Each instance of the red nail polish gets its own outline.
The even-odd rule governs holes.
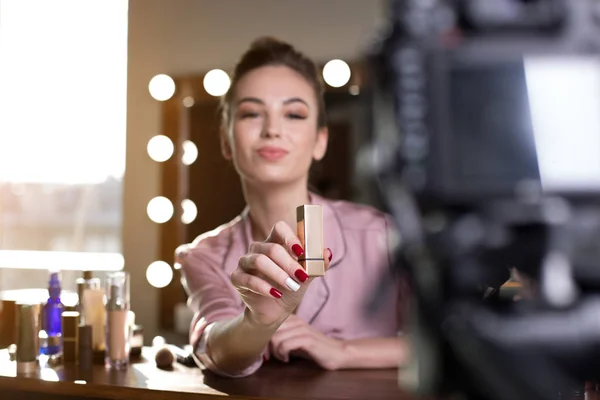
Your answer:
[[[272,296],[278,299],[282,297],[282,293],[278,290],[274,288],[271,288],[270,293]]]
[[[333,256],[332,252],[330,248],[328,248],[329,252],[329,261],[331,261]]]
[[[297,269],[294,273],[295,277],[301,282],[305,282],[309,277],[303,269]]]
[[[304,254],[304,250],[302,248],[299,244],[294,244],[292,247],[293,252],[295,253],[298,258]]]

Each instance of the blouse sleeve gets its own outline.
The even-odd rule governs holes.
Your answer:
[[[180,264],[182,273],[182,283],[188,295],[188,307],[195,313],[190,328],[189,340],[194,349],[193,357],[199,366],[210,370],[217,374],[228,377],[242,377],[254,373],[262,364],[262,357],[243,371],[235,375],[228,374],[218,368],[208,354],[207,350],[208,336],[215,322],[235,318],[243,312],[244,307],[239,295],[231,283],[228,275],[222,265],[226,253],[202,243],[197,243],[192,247],[187,245],[178,247],[175,256],[176,262]]]

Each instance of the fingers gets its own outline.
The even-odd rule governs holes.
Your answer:
[[[273,348],[274,348],[276,352],[280,345],[293,337],[305,334],[309,334],[311,333],[309,329],[304,329],[298,326],[293,327],[288,327],[288,329],[283,329],[283,331],[280,327],[272,337],[271,340],[273,344]]]
[[[290,277],[289,271],[294,271],[293,263],[297,265],[296,269],[301,268],[297,262],[289,256],[281,246],[270,244],[275,248],[266,250],[272,255],[270,257],[262,252],[254,252],[252,248],[251,253],[240,258],[239,263],[240,268],[250,275],[264,277],[281,287],[293,291],[298,291],[301,287],[300,283]],[[264,251],[266,249],[257,249]]]
[[[302,256],[304,254],[304,250],[301,245],[300,241],[297,236],[295,231],[286,223],[282,221],[278,221],[273,227],[270,233],[265,242],[276,243],[282,246],[292,254],[298,257]]]
[[[312,328],[302,319],[296,316],[292,315],[285,321],[273,335],[271,339],[271,348],[275,357],[283,361],[287,361],[289,358],[289,352],[298,349],[288,343],[290,340],[299,336],[314,336],[314,332],[312,332]]]
[[[327,270],[333,258],[333,254],[330,248],[326,248],[323,253],[324,258],[325,270]]]
[[[231,277],[233,284],[238,288],[266,296],[281,298],[283,294],[277,288],[296,292],[300,290],[303,283],[309,282],[309,276],[296,259],[305,253],[294,231],[284,222],[279,222],[274,225],[269,236],[265,242],[255,242],[250,245],[249,253],[240,258],[238,270]],[[327,269],[332,259],[332,253],[330,249],[323,249],[325,269]]]
[[[282,297],[282,293],[271,285],[266,281],[258,276],[246,273],[243,270],[237,269],[231,274],[231,283],[239,290],[247,290],[260,295],[273,297],[278,299]]]
[[[292,281],[298,281],[299,283],[303,283],[307,281],[309,277],[296,259],[292,257],[286,249],[282,245],[268,242],[255,242],[250,245],[249,251],[252,253],[256,253],[263,254],[273,261],[275,265],[280,267]],[[289,287],[295,291],[298,289],[293,289],[289,284],[295,285],[295,282],[287,282]]]
[[[300,241],[293,230],[287,223],[280,221],[275,224],[265,242],[268,243],[275,243],[280,245],[287,250],[289,254],[298,258],[304,255],[304,250],[301,245]],[[325,269],[327,269],[332,260],[333,256],[331,249],[325,248],[323,254],[325,265]]]
[[[296,260],[279,244],[260,242],[255,242],[250,245],[248,254],[240,258],[239,263],[240,268],[248,274],[264,281],[265,282],[258,285],[256,279],[238,276],[234,284],[249,285],[248,289],[257,293],[273,295],[272,291],[264,292],[269,284],[262,277],[266,278],[282,288],[296,292],[301,288],[301,285],[309,280],[309,276]],[[330,249],[325,249],[324,253],[325,257],[325,270],[330,264],[332,254]],[[251,282],[256,284],[250,286]]]
[[[311,343],[313,343],[313,337],[308,333],[305,332],[301,333],[297,333],[289,337],[282,341],[278,344],[273,346],[273,355],[282,361],[287,362],[289,361],[289,357],[291,352],[298,350],[303,350],[307,351],[311,347]]]

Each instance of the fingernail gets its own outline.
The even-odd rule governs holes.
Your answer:
[[[332,252],[330,248],[328,248],[329,252],[329,261],[331,261],[333,256]]]
[[[292,278],[288,277],[285,282],[286,286],[293,291],[298,291],[300,288],[300,284],[299,284],[294,280]]]
[[[306,272],[302,269],[297,269],[294,274],[297,279],[301,282],[305,282],[309,277]]]
[[[278,290],[274,288],[271,288],[270,293],[272,296],[278,299],[282,297],[282,293]]]
[[[299,244],[294,244],[292,247],[293,252],[295,253],[298,258],[304,254],[304,250],[302,248]]]

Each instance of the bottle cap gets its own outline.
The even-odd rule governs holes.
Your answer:
[[[56,271],[50,271],[49,274],[49,283],[50,285],[57,284],[55,285],[60,285],[61,281],[61,277],[60,272]]]
[[[107,292],[106,291],[107,308],[111,308],[115,307],[119,309],[124,309],[128,310],[130,305],[130,292],[129,273],[125,272],[115,272],[117,273],[112,273],[107,276],[106,286]]]
[[[49,279],[48,288],[49,294],[51,298],[56,298],[60,297],[61,291],[61,280],[60,273],[58,272],[51,272],[50,275]]]

